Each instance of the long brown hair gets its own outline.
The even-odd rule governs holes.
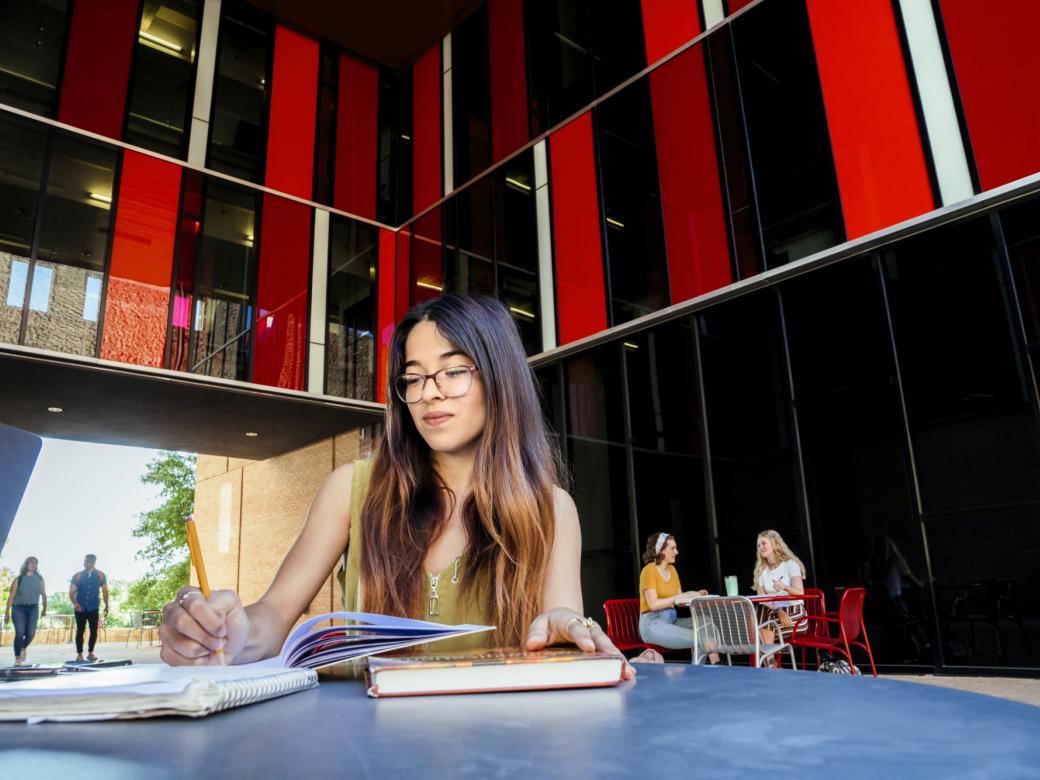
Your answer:
[[[523,640],[531,620],[543,609],[542,596],[554,539],[554,489],[564,481],[557,447],[552,447],[533,378],[514,322],[502,304],[490,298],[447,295],[412,308],[396,327],[389,350],[385,432],[374,457],[369,492],[362,510],[363,538],[361,560],[362,603],[364,611],[421,617],[425,580],[423,562],[427,551],[443,530],[456,498],[435,471],[430,449],[417,430],[406,406],[392,388],[405,363],[405,340],[418,322],[433,321],[441,335],[469,357],[478,368],[486,399],[486,424],[477,444],[470,495],[466,496],[460,513],[468,538],[460,597],[483,597],[488,619],[496,626],[495,643],[516,645]],[[475,583],[487,583],[487,592],[477,594]]]

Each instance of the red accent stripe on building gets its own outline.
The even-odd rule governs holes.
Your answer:
[[[412,138],[413,160],[413,213],[417,213],[439,200],[442,194],[442,145],[441,46],[437,44],[413,65],[413,118]]]
[[[68,45],[66,51],[58,115],[59,121],[113,138],[121,138],[129,79],[130,65],[137,32],[138,0],[78,0],[74,3]],[[49,31],[49,35],[60,34],[60,31]]]
[[[101,358],[155,367],[163,366],[181,179],[181,167],[128,149],[123,157],[105,308]]]
[[[594,154],[591,115],[587,112],[550,135],[551,188],[556,259],[556,291],[560,345],[595,333],[607,327],[607,311],[602,250],[601,225]]]
[[[807,4],[848,238],[854,238],[931,210],[935,205],[891,0],[860,0],[855,3],[809,0]]]
[[[387,402],[387,371],[390,345],[397,318],[395,314],[395,280],[396,262],[395,257],[396,241],[395,232],[381,227],[379,233],[377,290],[377,326],[378,330],[377,347],[377,401],[383,403]]]
[[[677,48],[693,39],[701,32],[698,11],[698,0],[642,0],[642,14],[647,61],[651,65]]]
[[[399,231],[396,235],[395,269],[394,280],[394,301],[395,321],[400,321],[410,307],[410,293],[411,289],[410,274],[410,260],[411,230],[406,228]]]
[[[334,190],[333,204],[336,208],[371,219],[375,219],[376,201],[378,100],[379,82],[377,69],[341,53],[339,64]]]
[[[726,0],[728,14],[733,14],[750,4],[754,0]]]
[[[712,116],[703,52],[699,44],[658,68],[649,75],[668,264],[671,302],[676,303],[732,283],[732,275]]]
[[[979,2],[975,0],[941,0],[940,4],[957,81],[982,189],[987,190],[1036,172],[1040,169],[1040,101],[1036,97],[1040,76],[1040,48],[1037,37],[1040,26],[1040,4],[1023,0],[1012,2]]]
[[[276,29],[269,118],[265,181],[267,186],[289,194],[308,199],[312,198],[312,190],[319,69],[319,42],[278,25]]]
[[[497,162],[524,145],[529,139],[529,124],[523,10],[523,0],[488,0],[491,105],[492,161]]]
[[[261,384],[303,390],[307,345],[308,297],[310,261],[312,208],[265,192],[261,217],[257,315],[254,327],[254,348],[253,381]]]

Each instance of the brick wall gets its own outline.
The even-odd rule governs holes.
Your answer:
[[[310,504],[322,481],[332,469],[357,458],[367,456],[369,441],[363,440],[358,432],[349,432],[261,462],[199,454],[196,473],[195,518],[211,588],[236,588],[245,604],[251,603],[263,594],[302,527]],[[338,585],[331,574],[301,619],[339,608]],[[191,582],[198,584],[194,569]]]

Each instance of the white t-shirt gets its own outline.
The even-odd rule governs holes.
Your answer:
[[[758,591],[759,595],[774,595],[780,592],[772,584],[774,579],[783,581],[785,587],[790,587],[794,577],[801,577],[802,573],[797,562],[791,559],[787,559],[779,564],[776,568],[765,569],[760,576]],[[783,609],[795,605],[801,605],[801,601],[779,601],[775,602],[768,602],[767,606],[772,609]]]

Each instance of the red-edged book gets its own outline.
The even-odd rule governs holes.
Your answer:
[[[618,655],[585,653],[572,649],[550,649],[530,653],[513,649],[493,649],[459,654],[381,657],[370,656],[367,669],[368,695],[374,697],[384,697],[514,691],[613,686],[622,681],[623,659]]]

